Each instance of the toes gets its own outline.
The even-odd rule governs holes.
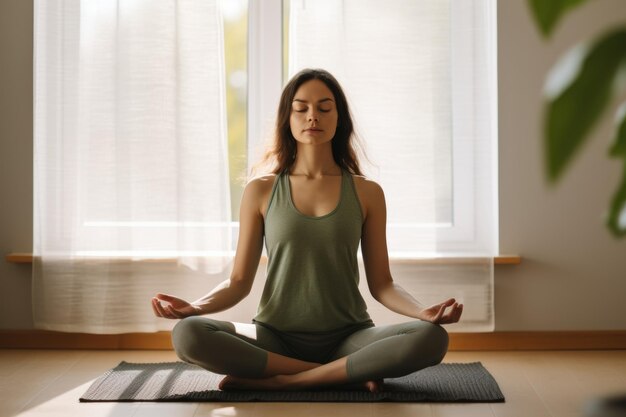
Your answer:
[[[378,380],[376,381],[367,381],[365,384],[366,389],[373,393],[381,392],[383,389],[383,382],[382,380]]]
[[[218,388],[221,390],[225,390],[229,388],[232,384],[232,378],[229,376],[227,376],[223,378],[218,385]]]

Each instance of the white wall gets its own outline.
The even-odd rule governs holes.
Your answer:
[[[618,160],[610,160],[606,157],[612,134],[609,117],[594,132],[594,136],[557,187],[549,187],[543,177],[542,162],[542,144],[540,136],[541,91],[546,73],[563,51],[576,42],[600,32],[626,18],[626,3],[622,0],[595,0],[566,16],[550,41],[543,41],[530,18],[525,0],[504,0],[499,2],[498,17],[500,213],[500,253],[523,255],[523,263],[518,266],[497,266],[496,271],[496,330],[595,330],[626,329],[626,240],[616,242],[603,227],[603,217],[612,194],[619,182],[622,168]],[[1,0],[0,9],[0,256],[12,252],[31,252],[32,245],[32,2],[23,0]],[[24,329],[32,328],[30,292],[30,266],[9,264],[0,259],[0,328]],[[240,312],[248,312],[249,306],[242,306]]]
[[[16,0],[1,0],[0,5],[0,328],[32,328],[32,320],[30,296],[30,278],[31,270],[29,266],[9,264],[4,261],[4,254],[16,251],[32,252],[32,168],[33,135],[32,122],[33,107],[32,92],[32,78],[33,6],[32,1]]]
[[[618,161],[606,158],[612,136],[610,116],[594,131],[591,140],[556,187],[549,187],[544,178],[541,133],[541,93],[545,75],[562,53],[575,43],[601,33],[619,22],[626,24],[626,3],[622,0],[599,0],[591,1],[565,16],[549,41],[543,40],[530,17],[525,0],[504,0],[498,2],[499,50],[499,86],[500,252],[521,254],[525,259],[520,267],[499,267],[496,272],[496,318],[498,330],[559,330],[626,329],[626,239],[616,242],[603,227],[603,218],[612,194],[618,185],[622,168]]]

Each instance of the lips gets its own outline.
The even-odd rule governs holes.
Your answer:
[[[313,128],[310,128],[308,129],[303,130],[306,132],[319,132],[323,131],[321,129]]]

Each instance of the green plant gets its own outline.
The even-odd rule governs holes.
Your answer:
[[[573,158],[590,135],[590,131],[606,111],[613,99],[626,90],[626,24],[611,29],[594,39],[574,47],[562,58],[552,70],[546,84],[546,99],[544,113],[544,139],[547,176],[551,183],[556,183],[561,177]],[[626,102],[616,113],[616,132],[614,143],[609,152],[609,156],[623,160],[624,164],[620,185],[612,198],[606,222],[608,228],[617,238],[626,236],[626,221],[620,220],[620,216],[626,219]],[[544,36],[548,38],[562,16],[573,8],[587,2],[589,0],[528,0],[528,4],[536,22]]]

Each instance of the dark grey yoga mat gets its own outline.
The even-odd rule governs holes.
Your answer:
[[[190,401],[195,402],[208,401],[231,402],[257,401],[276,402],[363,402],[386,401],[411,402],[427,401],[434,402],[501,402],[505,399],[495,380],[480,362],[461,364],[440,364],[400,378],[385,379],[384,391],[376,393],[346,390],[274,391],[220,391],[217,387],[223,376],[211,373],[199,367],[182,362],[158,363],[133,363],[121,362],[117,367],[108,371],[97,379],[80,399],[81,402],[130,401]]]

